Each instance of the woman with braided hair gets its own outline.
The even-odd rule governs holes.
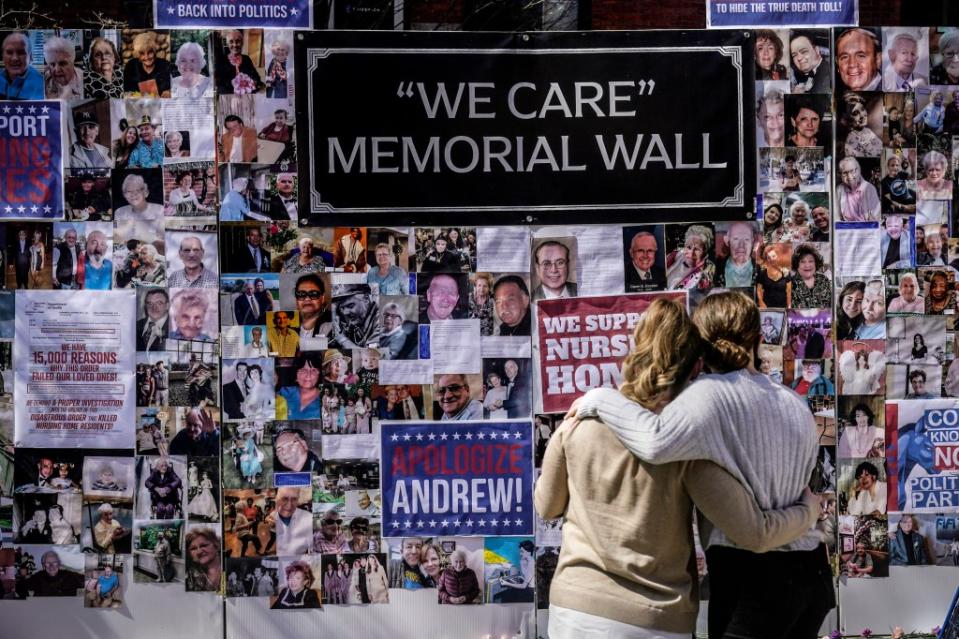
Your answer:
[[[550,590],[550,638],[614,637],[679,639],[689,637],[695,627],[698,606],[696,569],[693,559],[693,504],[737,543],[756,551],[768,550],[798,538],[813,526],[819,511],[818,498],[807,491],[799,505],[793,505],[794,499],[775,506],[782,509],[763,512],[745,486],[714,462],[699,460],[655,465],[636,458],[600,420],[587,418],[576,426],[569,420],[550,438],[535,491],[535,506],[543,519],[564,516],[562,549]],[[677,408],[684,411],[683,402],[670,403],[700,370],[703,341],[681,303],[660,298],[652,303],[634,331],[635,350],[624,360],[621,394],[653,416]]]

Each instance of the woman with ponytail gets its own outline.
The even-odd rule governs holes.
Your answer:
[[[693,504],[739,545],[761,552],[795,539],[811,527],[819,514],[818,498],[807,491],[801,503],[763,513],[748,490],[730,474],[710,461],[688,461],[659,465],[645,463],[629,452],[600,420],[584,419],[575,429],[568,422],[550,438],[535,491],[535,506],[543,518],[565,517],[561,553],[550,588],[549,636],[553,639],[586,639],[599,637],[685,639],[694,631],[698,608],[697,574],[693,554]],[[699,371],[702,339],[681,303],[660,298],[652,303],[634,332],[635,350],[624,360],[621,393],[653,414],[663,409]]]
[[[699,305],[692,318],[703,340],[703,362],[709,373],[699,377],[659,413],[614,389],[594,389],[581,398],[569,413],[581,419],[593,415],[606,424],[627,449],[646,462],[657,464],[707,459],[719,465],[748,486],[761,508],[779,508],[793,503],[803,495],[816,461],[817,449],[816,424],[803,398],[757,371],[754,364],[761,336],[759,311],[754,302],[740,293],[726,292],[706,297]],[[775,552],[756,554],[719,530],[713,530],[708,539],[707,562],[710,573],[709,637],[785,637],[799,639],[816,637],[824,617],[834,605],[834,594],[827,554],[817,531],[811,526],[800,538],[786,545],[776,544]]]

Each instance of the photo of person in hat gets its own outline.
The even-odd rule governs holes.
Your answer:
[[[381,330],[378,315],[378,305],[368,284],[335,284],[332,290],[333,326],[333,339],[330,347],[345,349],[361,349],[378,343]]]
[[[109,221],[111,217],[111,202],[106,188],[97,189],[97,176],[90,172],[83,172],[68,178],[66,188],[66,199],[68,206],[69,219],[76,221]],[[108,178],[102,178],[103,185],[108,183]]]
[[[145,114],[141,117],[137,127],[139,134],[139,141],[131,153],[127,164],[128,168],[155,168],[162,167],[165,150],[163,140],[154,134],[157,124],[150,116]]]
[[[337,350],[329,349],[324,352],[321,369],[322,373],[323,382],[328,383],[342,384],[347,383],[348,379],[350,358]]]
[[[93,112],[84,110],[74,114],[74,119],[77,141],[70,145],[70,167],[75,168],[111,168],[113,164],[109,148],[96,142],[99,134],[99,124],[94,116]]]

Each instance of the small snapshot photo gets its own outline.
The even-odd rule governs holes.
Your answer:
[[[84,589],[85,556],[79,546],[23,545],[13,549],[2,551],[12,553],[13,557],[8,559],[0,555],[6,561],[12,561],[5,568],[5,573],[12,567],[15,572],[16,583],[13,592],[17,599],[26,599],[30,597],[74,597]]]
[[[485,565],[484,580],[488,603],[534,603],[534,587],[536,575],[535,560],[535,544],[532,537],[486,537],[484,551]]]
[[[839,548],[841,575],[850,578],[864,578],[887,577],[889,573],[889,554],[888,521],[885,516],[839,516]]]
[[[534,238],[531,253],[532,259],[531,270],[532,300],[576,297],[577,293],[577,243],[575,237]]]
[[[163,583],[183,582],[185,577],[185,563],[183,553],[183,537],[185,533],[185,523],[182,519],[168,521],[137,521],[134,525],[134,582]]]
[[[84,502],[89,503],[104,502],[123,503],[132,503],[135,481],[134,459],[130,457],[112,457],[86,456],[83,461],[83,486]]]
[[[275,510],[274,490],[247,489],[239,490],[226,489],[223,496],[224,510],[224,552],[227,556],[240,558],[248,556],[257,557],[276,554],[276,534],[273,522],[275,518],[267,515]]]
[[[887,366],[886,377],[887,399],[934,399],[942,396],[942,366],[937,364],[896,364]]]
[[[279,559],[279,589],[275,596],[271,597],[271,609],[291,610],[312,609],[321,607],[321,600],[323,591],[322,574],[322,555],[304,555],[294,557],[283,557]]]
[[[841,147],[844,157],[877,158],[881,156],[883,147],[882,138],[884,110],[883,105],[883,95],[879,93],[868,93],[846,92],[841,97],[837,105],[839,116],[837,128],[837,141]]]
[[[86,554],[85,558],[84,587],[84,608],[96,608],[115,609],[123,606],[123,592],[126,584],[123,572],[124,564],[124,557],[117,555],[94,555]]]
[[[838,392],[843,395],[882,395],[885,391],[885,369],[889,354],[883,350],[889,343],[882,340],[850,340],[838,342],[840,353],[837,365],[839,370],[838,387]]]
[[[271,597],[276,594],[279,580],[278,576],[279,562],[276,558],[257,558],[227,556],[225,561],[226,581],[226,597]]]
[[[191,521],[208,522],[219,522],[219,506],[220,484],[219,459],[215,457],[190,457],[188,461],[187,476],[187,509],[188,517]]]
[[[843,396],[838,403],[839,421],[841,429],[836,453],[839,459],[871,459],[875,462],[882,463],[884,458],[885,437],[884,426],[884,405],[881,397]]]
[[[113,504],[109,502],[100,503],[85,503],[83,509],[81,543],[84,549],[93,552],[103,554],[129,554],[131,550],[133,519],[132,504]]]
[[[484,592],[479,579],[485,579],[485,547],[483,538],[453,537],[455,538],[435,538],[433,542],[439,554],[439,569],[435,578],[439,604],[459,605],[480,604],[484,602]]]
[[[173,417],[175,408],[137,408],[137,446],[136,451],[138,455],[168,455],[170,451],[170,441],[176,433],[176,422]]]
[[[36,493],[15,495],[13,503],[14,543],[39,544],[71,545],[80,543],[79,535],[81,528],[82,506],[81,496],[77,493]]]
[[[626,293],[666,289],[665,262],[665,248],[664,227],[660,225],[647,225],[645,226],[631,226],[623,227],[623,245]]]
[[[929,85],[929,51],[928,30],[916,27],[882,27],[883,50],[882,63],[883,76],[882,89],[886,92],[911,92],[917,87]]]
[[[164,520],[184,518],[184,499],[186,492],[186,479],[187,475],[186,458],[181,456],[165,457],[153,457],[141,456],[136,459],[138,486],[135,514],[137,519]]]
[[[853,458],[841,461],[838,471],[838,483],[840,506],[840,514],[863,516],[885,514],[887,509],[886,472],[882,458]]]
[[[329,603],[344,604],[359,604],[363,603],[384,604],[389,603],[389,589],[391,585],[387,575],[387,554],[371,553],[342,553],[340,554],[322,554],[322,565],[324,577],[329,571],[331,565],[335,567],[334,574],[339,576],[340,588],[338,593],[324,592],[324,600],[330,599]],[[332,582],[335,586],[336,579]]]

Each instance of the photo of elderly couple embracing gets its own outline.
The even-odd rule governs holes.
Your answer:
[[[820,514],[820,500],[807,486],[817,461],[817,430],[806,402],[790,389],[769,379],[755,368],[761,336],[760,317],[756,303],[740,293],[724,292],[705,297],[690,318],[681,302],[654,300],[634,331],[634,349],[623,361],[623,381],[620,389],[595,389],[578,399],[549,441],[535,491],[535,508],[544,519],[564,516],[562,548],[550,591],[549,632],[550,639],[690,638],[696,627],[699,599],[693,528],[695,506],[710,578],[708,621],[709,638],[815,638],[829,610],[835,605],[832,575],[822,533],[815,526]]]

